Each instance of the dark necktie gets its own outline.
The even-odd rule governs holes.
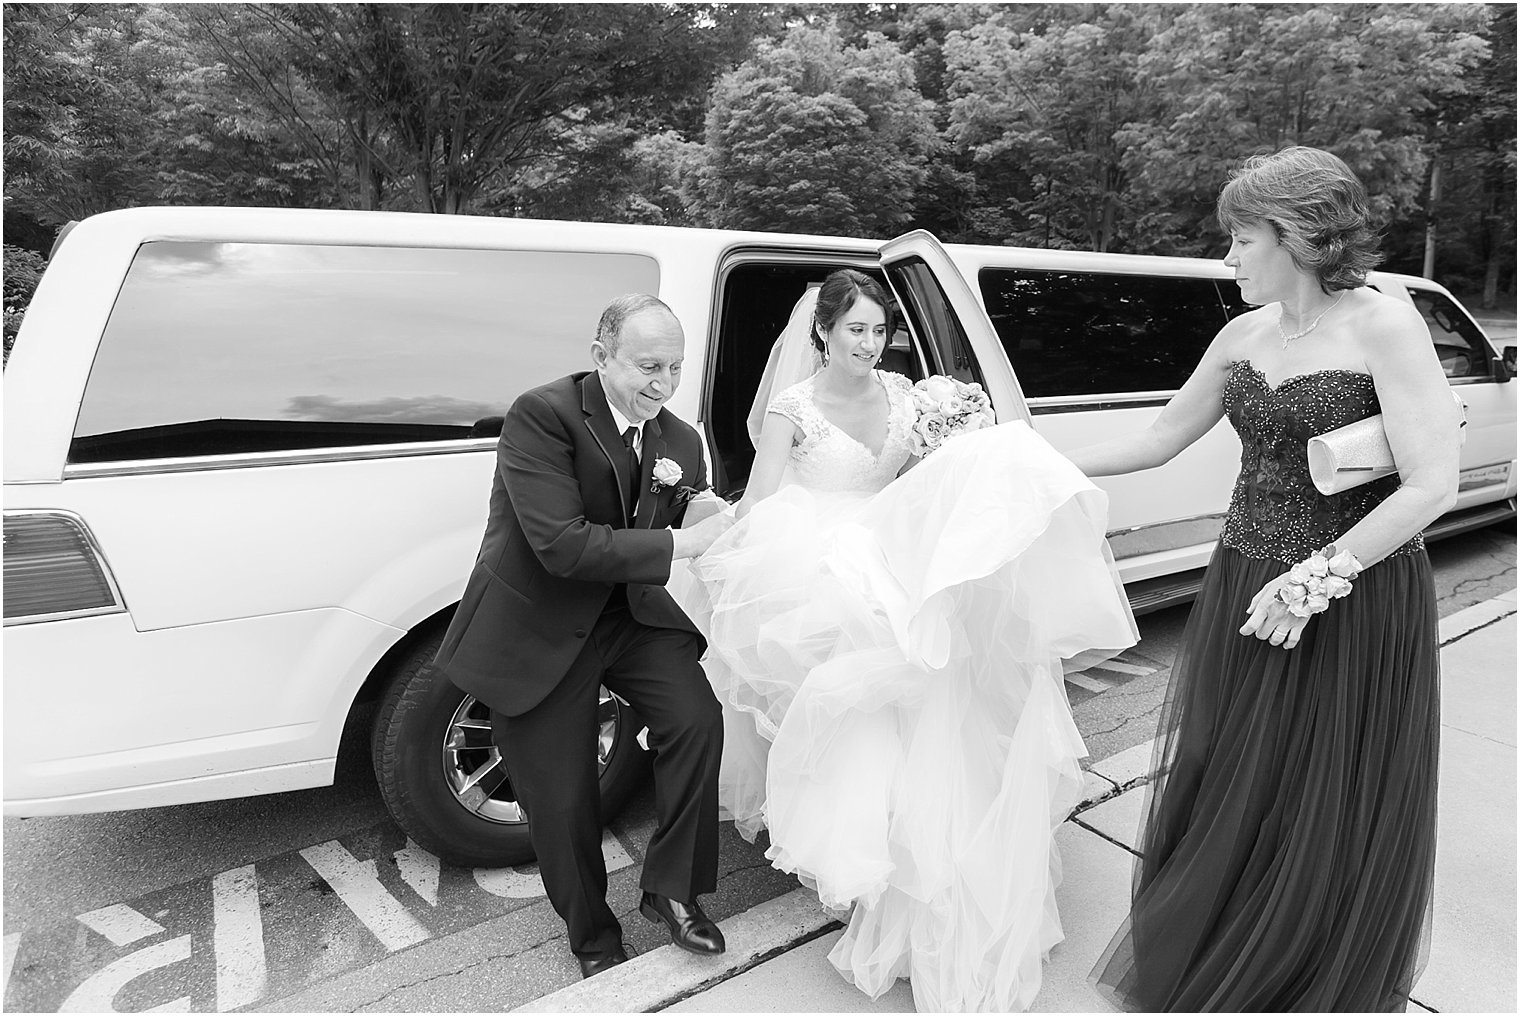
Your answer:
[[[628,506],[630,520],[634,517],[636,510],[641,465],[635,442],[638,431],[638,427],[630,426],[623,433],[630,475]]]

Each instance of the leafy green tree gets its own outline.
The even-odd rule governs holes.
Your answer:
[[[114,4],[6,4],[4,8],[6,208],[51,227],[107,209],[153,201],[155,173],[162,150],[153,113],[164,107],[171,80],[184,69],[168,30],[172,16],[158,5]]]
[[[177,84],[174,104],[164,112],[165,131],[174,154],[160,177],[164,199],[176,203],[214,203],[383,208],[387,182],[386,167],[369,153],[381,143],[363,110],[351,122],[343,120],[298,71],[280,20],[263,7],[247,4],[173,4],[192,66]]]
[[[289,72],[280,77],[274,65],[241,66],[233,62],[236,33],[221,31],[228,63],[270,110],[294,110],[298,83],[318,97],[328,120],[341,125],[343,144],[355,160],[360,181],[405,184],[409,193],[387,197],[387,204],[434,212],[461,212],[486,195],[498,207],[508,207],[510,190],[535,176],[555,175],[543,163],[560,155],[572,160],[585,155],[590,123],[657,117],[672,95],[685,96],[701,79],[703,33],[733,20],[715,5],[589,4],[359,4],[253,4],[245,16],[261,19],[276,36]],[[308,131],[311,157],[327,159],[331,140]],[[729,44],[738,46],[744,32],[736,29]],[[200,20],[209,27],[219,15],[208,13]],[[382,203],[371,193],[364,206]]]
[[[1424,230],[1429,229],[1436,278],[1462,295],[1476,295],[1482,308],[1499,307],[1503,290],[1514,301],[1516,192],[1516,10],[1513,5],[1493,5],[1494,18],[1483,34],[1490,47],[1490,56],[1466,74],[1467,86],[1462,92],[1445,95],[1426,115],[1428,143],[1432,154],[1431,184],[1423,215],[1399,231],[1406,243],[1398,267],[1411,272],[1423,271]]]
[[[4,358],[7,360],[22,322],[26,308],[46,266],[46,260],[32,251],[6,243],[3,248],[3,340]]]
[[[1166,7],[1167,23],[1139,58],[1136,72],[1161,98],[1160,110],[1128,125],[1116,136],[1136,190],[1155,210],[1145,228],[1164,252],[1198,253],[1219,242],[1200,235],[1217,193],[1244,156],[1298,143],[1324,148],[1342,157],[1368,186],[1376,212],[1385,219],[1414,212],[1422,195],[1428,158],[1420,116],[1440,96],[1464,90],[1464,74],[1487,55],[1480,33],[1491,15],[1479,5],[1356,4],[1340,5],[1219,4]]]
[[[982,187],[979,216],[982,228],[1004,234],[996,238],[1036,246],[1079,248],[1103,251],[1123,249],[1135,214],[1127,207],[1129,178],[1120,133],[1127,123],[1144,118],[1156,103],[1148,83],[1136,66],[1161,18],[1154,5],[1082,4],[1078,5],[1036,5],[1001,11],[971,28],[950,33],[943,44],[948,120],[945,131],[953,151],[969,156],[977,177],[1001,178],[999,187]]]
[[[761,42],[755,55],[712,87],[706,134],[707,161],[701,175],[702,213],[710,224],[741,228],[883,236],[897,231],[910,220],[916,191],[926,179],[925,167],[936,140],[929,105],[916,90],[912,63],[897,46],[878,34],[868,33],[856,44],[847,44],[835,23],[793,27],[776,43]]]

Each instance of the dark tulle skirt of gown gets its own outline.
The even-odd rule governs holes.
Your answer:
[[[1099,988],[1120,1009],[1148,1011],[1402,1011],[1427,951],[1435,851],[1438,719],[1437,614],[1429,561],[1421,547],[1386,559],[1363,572],[1351,594],[1311,620],[1298,647],[1287,651],[1239,633],[1251,598],[1289,563],[1249,557],[1223,545],[1216,552],[1188,623],[1163,712],[1141,838],[1132,912],[1093,973]]]

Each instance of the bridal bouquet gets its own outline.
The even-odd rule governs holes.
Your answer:
[[[916,383],[911,394],[917,414],[911,433],[914,454],[921,457],[938,448],[947,439],[957,434],[970,432],[995,424],[996,420],[989,398],[978,383],[962,381],[942,375],[934,375]]]

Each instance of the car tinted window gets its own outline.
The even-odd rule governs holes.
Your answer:
[[[983,268],[977,277],[988,314],[1027,396],[1034,398],[1177,390],[1183,384],[1209,344],[1229,318],[1249,308],[1240,299],[1236,286],[1227,280],[996,268]]]
[[[1424,319],[1444,372],[1448,378],[1485,377],[1491,374],[1490,352],[1486,341],[1478,328],[1458,305],[1442,293],[1410,287],[1409,294]]]
[[[499,433],[501,416],[521,391],[589,365],[588,351],[601,310],[613,296],[628,292],[658,293],[659,273],[655,260],[642,255],[161,241],[142,245],[129,270],[90,372],[69,460],[87,462],[457,439]]]

